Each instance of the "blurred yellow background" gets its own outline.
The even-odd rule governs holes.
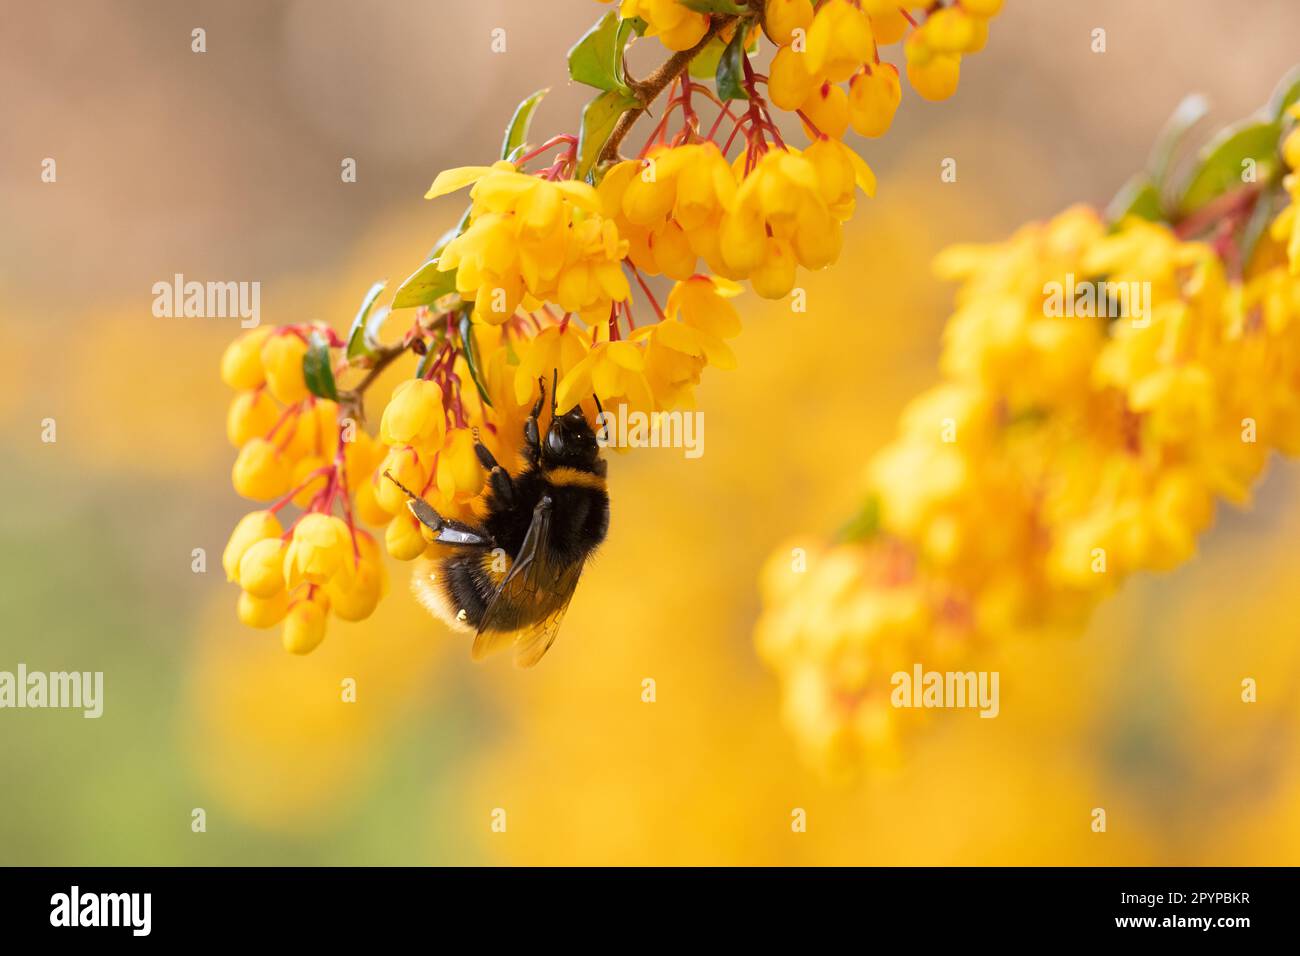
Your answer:
[[[458,199],[420,199],[437,170],[493,158],[514,103],[540,86],[553,86],[534,123],[534,140],[574,128],[585,93],[565,81],[564,52],[602,10],[590,0],[103,2],[9,5],[0,41],[2,218],[0,427],[6,444],[0,560],[0,669],[105,671],[104,717],[57,711],[0,711],[0,864],[354,863],[1231,864],[1300,863],[1300,656],[1290,598],[1300,581],[1300,469],[1275,461],[1250,513],[1223,512],[1191,566],[1131,583],[1077,640],[1003,647],[1001,719],[959,713],[919,735],[903,768],[837,789],[803,767],[779,721],[777,686],[753,653],[757,568],[778,541],[832,532],[855,507],[862,464],[890,434],[904,402],[932,380],[950,294],[928,272],[931,256],[949,242],[994,239],[1077,200],[1103,203],[1142,162],[1161,122],[1186,92],[1205,92],[1218,125],[1251,111],[1300,55],[1300,9],[1286,0],[1239,5],[1203,0],[1009,0],[984,53],[967,58],[956,98],[930,105],[910,94],[889,137],[857,145],[880,177],[878,197],[860,208],[837,266],[807,279],[809,312],[745,298],[736,372],[707,374],[699,395],[706,422],[704,457],[647,449],[613,459],[611,537],[584,576],[558,644],[536,671],[516,671],[503,659],[472,666],[466,641],[426,616],[406,594],[407,568],[393,564],[394,591],[369,622],[332,625],[324,646],[306,659],[284,655],[277,634],[241,628],[217,558],[245,504],[231,490],[218,359],[238,320],[152,317],[152,284],[182,272],[188,279],[261,281],[263,322],[325,320],[343,328],[371,281],[404,278],[458,213]],[[1241,678],[1258,680],[1260,703],[1240,703]],[[645,42],[632,59],[641,70],[663,52]],[[1108,833],[1090,831],[1091,808],[1107,808]],[[357,160],[357,183],[339,181],[343,158]],[[1107,30],[1107,53],[1090,52],[1091,30]],[[945,157],[957,159],[958,182],[939,181]],[[791,809],[807,810],[807,833],[791,832]],[[340,681],[356,679],[358,702],[341,702]],[[206,29],[207,53],[191,53],[193,28]],[[45,157],[57,160],[57,183],[40,181]],[[56,419],[58,442],[40,441],[44,418]],[[491,52],[491,30],[506,29],[506,53]],[[207,573],[191,571],[193,548],[206,549]],[[191,832],[192,809],[206,810],[207,832]],[[507,811],[506,833],[491,831],[494,809]],[[644,679],[656,681],[656,702],[642,703]]]

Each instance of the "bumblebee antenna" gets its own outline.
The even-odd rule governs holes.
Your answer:
[[[382,475],[393,483],[409,497],[415,500],[423,500],[391,475],[390,471],[385,470]]]
[[[556,416],[557,404],[558,380],[558,366],[553,371],[552,399],[551,406],[552,418]]]
[[[604,414],[603,408],[597,394],[593,393],[593,398],[595,402],[596,406],[598,410],[598,417],[602,417]]]

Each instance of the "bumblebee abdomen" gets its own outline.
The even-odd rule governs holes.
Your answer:
[[[420,559],[412,576],[412,589],[419,603],[454,629],[473,632],[477,630],[484,617],[484,612],[509,569],[512,559],[500,550],[493,552],[461,551],[436,560]]]

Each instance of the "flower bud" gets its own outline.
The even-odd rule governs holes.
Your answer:
[[[239,447],[256,437],[265,435],[276,423],[279,417],[279,409],[264,389],[241,392],[230,405],[227,417],[227,436],[232,445]]]
[[[357,532],[357,543],[360,553],[360,560],[355,574],[349,576],[337,575],[326,587],[331,609],[336,616],[347,621],[359,621],[369,617],[374,611],[387,589],[387,573],[381,552],[375,539],[365,532]]]
[[[429,544],[422,535],[420,524],[404,506],[401,511],[394,515],[385,532],[385,543],[388,553],[397,560],[406,561],[413,560],[423,554]]]
[[[288,610],[288,592],[282,589],[270,598],[259,598],[245,591],[241,592],[237,606],[237,616],[244,625],[255,628],[262,629],[271,627],[283,620]]]
[[[850,83],[849,104],[849,119],[856,133],[866,137],[879,137],[889,129],[901,99],[901,86],[897,68],[887,63],[879,63],[872,67],[870,74],[857,74]]]
[[[375,490],[378,505],[390,514],[405,513],[408,498],[405,492],[383,475],[388,471],[396,481],[418,495],[423,490],[429,479],[429,468],[421,460],[415,451],[409,448],[392,448],[377,470],[379,476]]]
[[[239,563],[239,582],[244,591],[257,598],[268,599],[285,589],[285,580],[283,572],[283,554],[287,545],[278,536],[256,542],[246,550]]]
[[[779,46],[787,46],[792,42],[794,30],[799,29],[807,31],[813,20],[813,9],[811,0],[768,0],[764,12],[764,28],[769,38]]]
[[[254,543],[269,538],[278,538],[283,532],[282,526],[274,514],[266,510],[258,510],[245,515],[236,525],[223,552],[222,562],[228,581],[238,583],[240,562],[244,554]]]
[[[321,588],[309,592],[310,596],[299,598],[292,603],[285,618],[282,636],[283,647],[287,652],[300,655],[309,653],[321,643],[325,635],[328,600]]]
[[[291,471],[288,463],[272,443],[262,438],[253,438],[242,447],[232,468],[232,485],[238,494],[254,500],[270,500],[284,495],[290,490]]]
[[[807,54],[795,51],[792,47],[782,47],[775,55],[770,66],[768,87],[770,97],[774,105],[783,110],[792,111],[799,108],[816,86],[816,79],[807,66]]]
[[[912,86],[923,99],[934,101],[947,99],[955,92],[959,83],[960,65],[960,54],[949,54],[939,53],[928,47],[920,33],[914,33],[908,40],[904,47],[907,60],[907,75]]]
[[[307,350],[307,343],[296,333],[280,331],[268,338],[261,350],[261,359],[265,372],[267,386],[273,396],[283,404],[292,405],[310,396],[303,374],[303,358]]]
[[[387,524],[392,518],[392,514],[379,505],[376,495],[377,481],[388,483],[387,479],[372,474],[364,477],[356,484],[355,503],[356,514],[363,522],[374,527],[381,527]]]
[[[262,347],[272,329],[268,327],[260,327],[241,335],[228,345],[223,354],[221,361],[221,377],[228,386],[237,390],[251,390],[261,385],[265,378],[260,353]]]
[[[815,132],[808,128],[808,123],[803,124],[811,139],[817,134],[839,139],[844,135],[849,123],[849,108],[848,97],[843,87],[832,83],[825,83],[809,95],[799,109],[816,128]]]

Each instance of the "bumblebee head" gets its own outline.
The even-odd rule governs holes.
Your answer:
[[[563,415],[552,414],[551,421],[542,444],[542,457],[547,467],[564,466],[589,470],[599,458],[599,448],[595,434],[580,405],[576,405]]]

